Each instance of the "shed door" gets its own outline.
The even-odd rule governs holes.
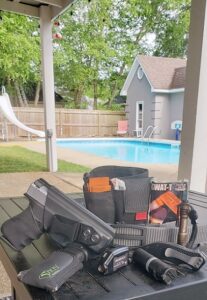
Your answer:
[[[144,101],[137,101],[136,104],[136,130],[137,136],[143,136],[143,125],[144,109]]]

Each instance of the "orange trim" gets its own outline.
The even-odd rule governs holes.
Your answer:
[[[111,187],[109,177],[91,177],[90,179],[89,177],[88,187],[88,191],[91,192],[103,192],[110,191],[111,189]]]
[[[89,180],[89,185],[102,185],[109,184],[109,177],[90,177]]]
[[[102,192],[106,192],[111,191],[111,186],[110,185],[106,185],[104,186],[94,186],[90,188],[90,192],[97,192],[95,193]]]

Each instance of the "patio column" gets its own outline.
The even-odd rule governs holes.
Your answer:
[[[56,133],[55,110],[54,82],[53,59],[52,31],[51,14],[51,9],[46,6],[40,6],[40,34],[41,38],[42,60],[42,65],[43,87],[44,114],[45,118],[46,144],[47,164],[49,171],[53,172],[57,172],[57,162],[56,139]]]
[[[206,192],[207,160],[207,0],[192,0],[191,15],[190,33],[189,37],[188,58],[186,74],[186,79],[183,115],[183,124],[181,144],[181,153],[179,165],[178,178],[181,179],[186,179],[190,180],[190,189],[195,191],[202,192]]]

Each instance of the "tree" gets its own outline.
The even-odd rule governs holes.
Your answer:
[[[189,27],[189,7],[190,0],[176,0],[172,1],[164,0],[155,0],[151,1],[141,0],[132,0],[128,1],[116,0],[114,3],[114,10],[115,12],[113,20],[113,27],[111,30],[111,40],[114,44],[112,46],[116,52],[116,60],[117,80],[114,80],[114,88],[112,91],[109,101],[109,106],[112,103],[114,96],[120,88],[118,81],[120,82],[120,76],[123,76],[129,68],[137,54],[151,54],[160,56],[181,57],[186,53],[186,37]]]
[[[99,95],[99,83],[108,71],[108,65],[110,60],[115,54],[112,49],[108,46],[107,37],[107,31],[110,21],[108,12],[106,10],[106,5],[112,4],[112,0],[102,0],[101,2],[93,1],[90,3],[85,0],[81,1],[78,1],[73,7],[72,11],[68,11],[61,19],[62,25],[63,40],[60,41],[58,46],[55,51],[55,64],[56,76],[58,83],[63,85],[71,91],[73,91],[74,100],[76,107],[80,107],[81,103],[80,104],[81,97],[85,91],[92,88],[94,97],[94,108],[97,108],[97,99]]]
[[[39,38],[38,34],[36,35],[38,27],[38,22],[34,19],[22,16],[4,12],[0,12],[1,19],[0,34],[0,47],[1,51],[0,60],[0,81],[1,85],[8,85],[6,86],[14,89],[19,101],[20,106],[28,105],[27,104],[26,96],[23,87],[28,81],[37,82],[39,79],[40,51],[39,48]]]
[[[150,54],[177,57],[181,57],[186,53],[187,39],[186,41],[189,23],[189,16],[190,0],[175,0],[171,1],[165,0],[113,0],[104,0],[100,1],[96,0],[83,0],[75,2],[72,8],[61,18],[63,37],[55,51],[56,63],[56,74],[57,82],[72,91],[76,108],[81,106],[80,102],[81,96],[85,93],[93,95],[95,105],[94,108],[97,108],[97,98],[103,95],[108,99],[108,106],[110,107],[114,98],[120,91],[129,68],[137,54]]]
[[[98,108],[98,99],[103,99],[108,108],[111,108],[114,98],[118,95],[133,61],[137,54],[149,54],[161,56],[182,57],[186,54],[189,20],[190,0],[80,0],[74,2],[70,9],[59,18],[63,39],[54,40],[55,78],[55,84],[58,91],[62,94],[66,92],[69,103],[73,103],[73,107],[78,108],[82,107],[81,99],[83,95],[93,96],[94,101],[94,108]],[[0,34],[0,45],[1,49],[0,64],[0,83],[12,86],[18,96],[20,105],[27,105],[24,89],[36,86],[35,104],[37,104],[40,85],[40,46],[37,20],[13,14],[0,12],[1,19]]]
[[[174,0],[169,3],[167,9],[164,11],[161,10],[160,12],[162,15],[162,23],[156,24],[155,29],[156,38],[155,43],[154,55],[161,56],[177,57],[181,57],[186,56],[187,52],[188,40],[188,35],[190,19],[190,0],[181,0],[183,1]]]

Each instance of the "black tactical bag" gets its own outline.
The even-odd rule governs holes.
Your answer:
[[[150,189],[151,178],[148,177],[148,170],[143,168],[114,166],[102,166],[94,169],[89,173],[84,173],[84,184],[83,189],[86,206],[90,211],[106,222],[112,224],[122,223],[135,224],[144,224],[147,222],[148,216]],[[93,177],[109,177],[110,179],[117,178],[124,182],[125,190],[116,190],[112,187],[110,191],[104,192],[92,192],[88,191],[88,180]]]

